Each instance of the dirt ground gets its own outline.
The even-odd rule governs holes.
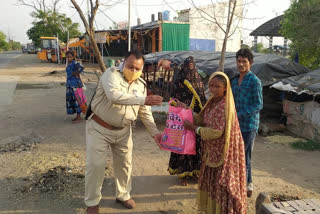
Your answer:
[[[85,121],[79,124],[71,124],[72,117],[66,114],[65,105],[65,79],[64,66],[50,63],[40,62],[35,55],[24,54],[14,59],[6,68],[0,70],[0,80],[1,84],[12,78],[18,81],[11,100],[6,104],[0,104],[0,214],[9,213],[43,213],[62,214],[85,213],[85,207],[83,202],[84,188],[85,148]],[[134,210],[126,210],[114,201],[115,186],[112,177],[112,158],[110,153],[106,165],[104,185],[102,189],[103,197],[100,204],[100,213],[135,213],[148,214],[165,213],[169,214],[184,213],[197,213],[195,202],[197,184],[191,184],[185,187],[179,185],[176,176],[170,176],[167,171],[169,153],[158,148],[141,123],[137,122],[134,132],[133,173],[133,185],[132,196],[138,204]],[[283,139],[287,137],[284,133],[271,138],[257,137],[253,153],[253,177],[255,187],[253,197],[248,200],[248,213],[255,213],[255,200],[260,192],[270,192],[296,196],[300,198],[313,198],[320,199],[320,152],[309,152],[292,149]],[[93,66],[87,66],[86,72],[83,77],[87,87],[86,93],[89,100],[92,96],[97,78]],[[164,117],[155,115],[160,131],[164,128]]]

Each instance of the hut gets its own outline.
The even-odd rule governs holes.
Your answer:
[[[299,136],[312,140],[320,141],[320,68],[317,70],[299,75],[287,78],[282,79],[274,84],[271,85],[271,88],[280,91],[283,95],[283,111],[286,118],[286,127],[290,132],[294,133]]]

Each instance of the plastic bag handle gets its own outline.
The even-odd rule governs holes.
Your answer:
[[[172,103],[174,107],[175,105],[176,107],[176,104],[179,100],[175,98],[170,98],[169,103],[168,101],[169,107]]]

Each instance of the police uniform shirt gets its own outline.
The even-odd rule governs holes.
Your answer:
[[[132,122],[136,120],[138,115],[144,124],[151,137],[159,133],[153,118],[151,110],[151,106],[144,105],[147,92],[145,81],[140,78],[134,81],[130,84],[128,83],[123,74],[117,67],[111,67],[105,71],[101,77],[94,97],[91,104],[92,111],[105,122],[115,127],[124,127],[129,126]]]

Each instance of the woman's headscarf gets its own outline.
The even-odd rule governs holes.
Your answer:
[[[225,128],[224,132],[225,144],[223,154],[221,160],[215,162],[211,162],[208,160],[206,160],[206,164],[210,167],[217,167],[222,166],[221,176],[219,179],[219,183],[227,188],[229,193],[236,199],[238,204],[239,210],[243,210],[238,213],[246,213],[246,207],[247,209],[246,200],[247,197],[246,192],[246,176],[245,157],[244,144],[241,133],[236,113],[235,105],[229,79],[225,73],[219,72],[215,72],[210,76],[209,83],[215,76],[219,75],[223,76],[226,80],[227,86],[226,84],[225,107]],[[212,96],[205,106],[204,109],[208,108],[211,105],[207,105],[212,101]]]
[[[195,112],[200,112],[206,100],[204,93],[204,89],[201,77],[198,73],[196,68],[196,64],[193,57],[190,56],[184,60],[183,64],[176,66],[173,78],[173,85],[172,90],[170,96],[176,98],[180,101],[185,103],[191,107]]]
[[[223,164],[224,159],[225,155],[228,151],[230,140],[230,136],[232,127],[236,113],[234,100],[228,76],[225,73],[221,72],[215,72],[210,76],[208,84],[211,80],[218,75],[220,75],[224,77],[226,81],[226,85],[225,104],[225,114],[226,122],[224,134],[225,138],[225,142],[224,153],[222,156],[222,159],[218,162],[211,163],[207,163],[205,164],[211,167],[217,167]],[[211,103],[213,97],[211,96],[205,106],[201,113],[203,113],[205,108],[206,109],[209,105],[207,104]]]

